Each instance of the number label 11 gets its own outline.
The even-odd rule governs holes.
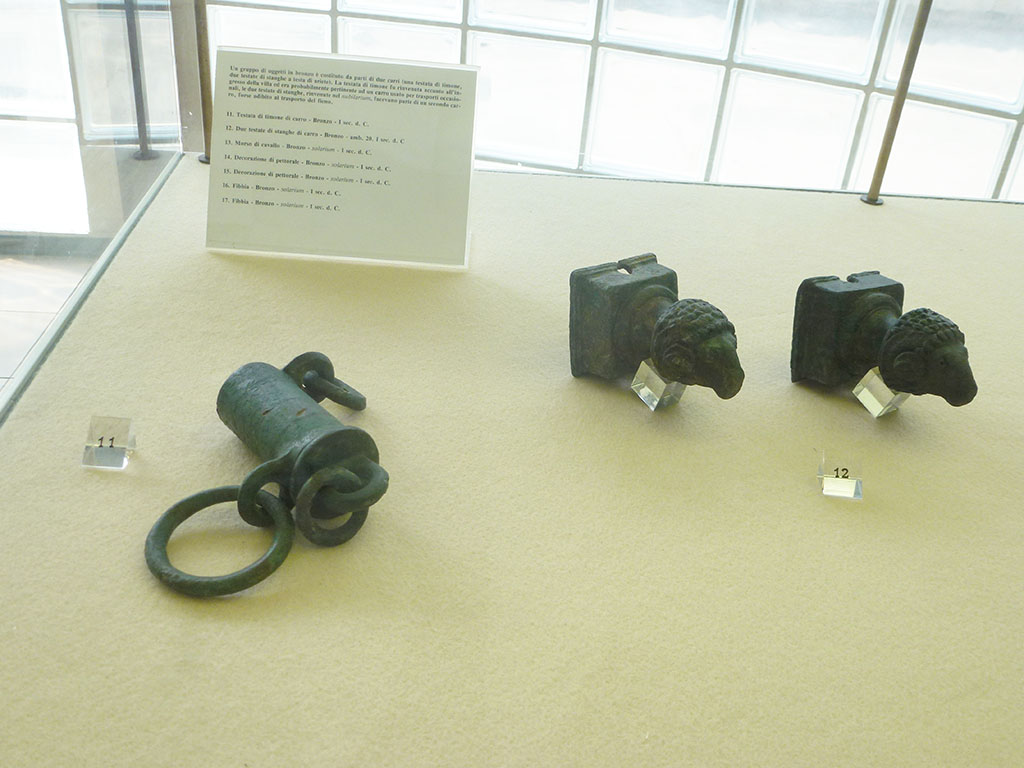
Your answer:
[[[93,416],[90,421],[82,457],[82,466],[92,469],[119,470],[126,468],[130,456],[137,447],[132,419],[124,417]]]

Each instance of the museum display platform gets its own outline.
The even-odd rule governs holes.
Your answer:
[[[0,428],[4,521],[0,685],[5,692],[0,761],[5,766],[239,766],[1014,765],[1024,756],[1024,526],[1018,465],[1024,446],[1024,348],[1020,336],[1024,205],[888,197],[880,209],[861,204],[855,195],[480,172],[472,179],[470,271],[459,273],[207,253],[204,246],[208,167],[185,156]],[[355,538],[335,549],[297,541],[285,564],[265,582],[232,597],[201,600],[173,593],[151,576],[142,557],[146,535],[162,511],[191,492],[237,482],[259,462],[216,417],[216,392],[233,370],[253,360],[280,366],[309,349],[329,355],[340,377],[368,397],[365,412],[324,404],[340,420],[372,433],[391,484]],[[979,393],[972,404],[955,409],[937,397],[912,397],[895,413],[874,420],[849,392],[789,381],[795,291],[805,277],[875,270],[905,284],[907,309],[925,306],[954,318],[964,332]],[[746,379],[737,397],[721,401],[709,388],[689,387],[678,405],[653,413],[623,384],[571,376],[568,344],[569,272],[647,252],[678,273],[680,297],[705,297],[733,321]],[[271,540],[225,505],[195,516],[170,541],[174,565],[202,575],[232,571],[259,557]],[[138,448],[124,472],[86,470],[79,464],[93,415],[133,418]],[[864,501],[822,497],[816,474],[822,451],[860,464]]]

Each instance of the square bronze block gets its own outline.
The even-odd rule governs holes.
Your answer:
[[[851,274],[845,282],[836,276],[813,277],[804,280],[797,291],[791,353],[791,377],[794,382],[810,379],[829,386],[836,386],[849,379],[861,376],[865,372],[852,370],[847,346],[857,319],[854,314],[863,304],[860,300],[868,294],[876,293],[891,297],[901,310],[904,296],[903,285],[874,271]]]
[[[673,301],[677,295],[677,275],[673,270],[658,264],[654,254],[648,253],[614,262],[577,269],[570,274],[570,346],[571,368],[573,376],[594,375],[609,379],[631,376],[635,373],[638,361],[627,359],[621,351],[615,348],[615,326],[621,311],[638,292],[648,287],[660,286],[670,292]]]

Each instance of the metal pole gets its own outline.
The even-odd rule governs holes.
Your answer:
[[[199,158],[200,162],[208,164],[210,160],[210,155],[213,111],[209,46],[206,6],[206,0],[195,0],[195,11],[200,88],[201,106],[204,141],[204,152]]]
[[[860,197],[863,202],[873,205],[881,205],[883,201],[879,197],[881,185],[885,173],[913,71],[920,48],[932,2],[932,0],[921,0],[906,53],[900,77],[894,97],[889,118],[869,191]]]
[[[137,159],[152,159],[158,154],[149,147],[148,122],[143,79],[143,66],[140,45],[138,19],[135,0],[125,0],[125,13],[129,54],[133,87],[138,136],[139,150],[133,155]]]

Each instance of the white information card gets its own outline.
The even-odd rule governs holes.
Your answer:
[[[464,267],[466,263],[469,190],[477,71],[475,67],[416,64],[389,60],[220,48],[217,59],[206,247],[217,250],[339,257],[414,265]]]

